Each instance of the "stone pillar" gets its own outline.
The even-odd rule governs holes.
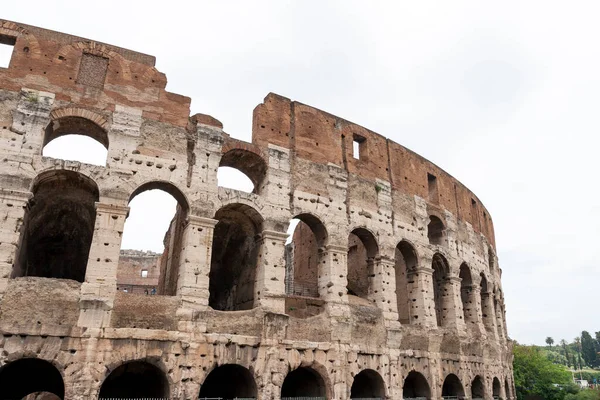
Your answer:
[[[348,247],[341,245],[330,244],[319,250],[319,277],[318,282],[320,299],[325,300],[330,311],[334,311],[333,315],[339,314],[330,306],[341,303],[348,304],[347,287],[347,257]],[[342,309],[335,308],[339,311]]]
[[[496,325],[496,329],[499,339],[503,341],[505,337],[504,324],[504,320],[502,310],[502,302],[501,297],[496,295],[494,298],[494,310]]]
[[[471,297],[473,300],[473,304],[472,308],[473,318],[471,325],[472,329],[480,333],[481,334],[485,334],[485,328],[482,316],[483,315],[482,311],[481,292],[481,287],[478,285],[472,285],[471,290]]]
[[[261,307],[265,310],[281,314],[285,313],[285,242],[288,236],[287,233],[269,230],[264,230],[258,240],[260,248],[255,274],[254,295],[254,307]]]
[[[410,308],[410,315],[411,325],[419,325],[436,327],[437,323],[435,311],[435,306],[433,294],[433,285],[432,281],[433,269],[426,267],[418,267],[408,272],[408,281]]]
[[[22,227],[24,222],[28,202],[32,195],[30,192],[24,192],[4,189],[0,189],[0,219],[2,222],[0,225],[0,301],[5,291],[13,269],[13,266],[17,261],[20,244]]]
[[[444,312],[444,324],[443,326],[455,328],[460,331],[465,331],[465,326],[464,315],[461,297],[461,278],[452,276],[446,278],[443,302]]]
[[[495,320],[495,313],[493,303],[493,296],[492,292],[481,293],[481,301],[482,319],[485,330],[487,334],[497,338],[497,334]]]
[[[110,323],[110,318],[117,286],[117,271],[119,260],[122,234],[129,207],[96,202],[96,217],[93,237],[90,249],[85,279],[81,287],[79,326],[93,328],[107,327]]]
[[[382,312],[387,326],[390,327],[399,327],[399,321],[395,288],[396,281],[395,276],[395,261],[386,257],[379,257],[370,261],[369,270],[371,275],[370,279],[369,300],[375,303]]]
[[[193,310],[204,310],[208,308],[209,298],[209,277],[210,271],[214,228],[218,221],[213,219],[196,216],[192,215],[188,215],[181,237],[182,242],[179,263],[177,286],[177,294],[182,298],[182,308]]]
[[[20,150],[16,149],[14,151],[20,151],[21,154],[41,154],[42,152],[45,130],[48,125],[51,121],[50,115],[55,98],[55,94],[32,89],[22,88],[20,94],[20,98],[16,108],[13,112],[13,120],[10,130],[23,136]]]
[[[463,304],[463,312],[465,325],[467,329],[471,329],[474,327],[479,327],[479,315],[478,308],[480,292],[478,286],[470,285],[468,286],[461,286],[461,295],[464,299]]]

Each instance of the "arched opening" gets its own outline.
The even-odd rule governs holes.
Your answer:
[[[300,214],[290,221],[290,225],[288,231],[290,235],[286,243],[286,294],[293,296],[312,297],[314,298],[319,297],[319,289],[318,285],[319,269],[323,259],[327,238],[327,232],[322,222],[316,217],[310,214]]]
[[[476,315],[473,311],[473,305],[474,303],[472,297],[473,290],[472,289],[472,278],[469,266],[465,263],[460,265],[459,276],[461,280],[461,298],[463,309],[463,314],[465,323],[475,323],[477,320]]]
[[[351,389],[350,399],[381,399],[385,397],[385,385],[383,380],[379,373],[371,369],[367,369],[362,371],[354,377],[353,383]]]
[[[506,399],[510,399],[511,398],[510,387],[508,379],[505,379],[505,397]]]
[[[420,373],[415,371],[411,371],[407,376],[404,381],[403,388],[403,400],[430,399],[431,395],[430,388],[424,376]]]
[[[169,383],[165,373],[157,367],[145,361],[132,361],[121,365],[112,371],[105,380],[102,385],[100,390],[99,399],[112,398],[139,398],[146,397],[165,398],[170,396]]]
[[[301,367],[288,373],[283,383],[281,391],[281,400],[289,400],[309,397],[314,398],[326,399],[327,395],[327,389],[324,381],[321,375],[312,368]]]
[[[76,172],[63,170],[56,170],[38,176],[32,190],[33,196],[28,205],[22,230],[19,251],[11,277],[33,276],[50,278],[69,279],[84,282],[90,248],[92,240],[96,216],[95,204],[99,198],[98,188],[92,180]]]
[[[230,204],[218,210],[214,218],[219,221],[215,227],[213,239],[209,290],[210,294],[209,304],[213,309],[222,311],[245,310],[253,308],[254,302],[254,288],[255,274],[260,247],[260,235],[262,231],[262,218],[258,212],[249,206],[241,204]]]
[[[403,240],[397,246],[395,250],[395,270],[396,292],[397,305],[400,324],[409,324],[411,321],[410,305],[411,303],[409,293],[410,293],[409,286],[409,277],[417,267],[417,257],[416,252],[411,244]]]
[[[51,393],[60,399],[64,398],[65,387],[61,373],[51,363],[44,360],[32,358],[24,358],[9,363],[0,368],[0,398],[5,399],[20,399],[31,394],[39,392],[46,392]]]
[[[219,164],[218,179],[219,186],[229,187],[238,190],[248,191],[256,193],[260,193],[267,170],[267,164],[261,156],[253,152],[242,149],[232,149],[223,154]],[[246,177],[251,182],[253,186],[251,190],[243,190],[249,188],[246,181],[243,185],[240,181],[240,173]],[[239,171],[239,173],[233,173],[231,169]],[[220,176],[219,178],[219,171],[223,171]]]
[[[458,377],[454,374],[449,374],[444,381],[442,388],[442,398],[447,399],[464,398],[464,394],[465,395],[463,386]]]
[[[437,217],[433,215],[429,217],[430,220],[427,227],[429,243],[433,245],[443,245],[445,242],[445,227],[442,221]]]
[[[43,156],[72,161],[76,161],[89,164],[105,166],[106,162],[109,143],[108,136],[105,130],[95,123],[90,120],[80,117],[71,116],[53,120],[47,127],[45,133],[42,152]]]
[[[130,197],[129,205],[130,209],[124,227],[117,276],[117,287],[121,292],[145,295],[175,295],[177,290],[177,282],[182,244],[183,231],[188,211],[188,203],[183,194],[173,185],[167,182],[149,182],[136,189]]]
[[[494,312],[491,309],[492,305],[490,305],[489,299],[491,295],[488,289],[488,284],[485,276],[482,272],[480,275],[480,285],[481,307],[481,314],[482,320],[484,325],[487,330],[491,330],[493,327],[493,320],[490,314]]]
[[[247,175],[240,171],[234,168],[228,167],[219,167],[217,171],[217,182],[218,186],[222,187],[236,190],[248,193],[252,193],[254,190],[254,185],[251,180]]]
[[[437,252],[433,257],[432,265],[433,271],[432,281],[437,324],[439,326],[446,326],[446,315],[445,304],[447,296],[447,279],[449,272],[449,267],[445,258]]]
[[[483,400],[485,395],[483,380],[480,376],[476,376],[472,382],[471,387],[471,396],[472,400]]]
[[[371,277],[373,273],[373,264],[379,252],[377,241],[371,232],[364,228],[357,228],[350,233],[348,241],[347,274],[347,286],[348,294],[368,299],[371,281]]]
[[[493,383],[492,387],[493,391],[493,398],[496,399],[500,399],[500,394],[501,396],[500,390],[501,392],[501,385],[499,379],[496,377],[493,378]]]
[[[199,399],[221,399],[225,400],[240,399],[253,399],[257,397],[257,388],[253,377],[249,370],[239,365],[233,364],[225,364],[214,369],[205,379],[200,391]]]

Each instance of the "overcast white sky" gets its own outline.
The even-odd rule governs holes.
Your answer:
[[[333,113],[385,135],[433,161],[470,187],[486,205],[494,221],[507,306],[509,334],[519,342],[542,344],[546,336],[571,340],[583,330],[600,331],[596,308],[600,270],[597,266],[600,231],[600,190],[597,185],[600,90],[599,3],[592,1],[415,2],[291,1],[219,1],[161,2],[105,1],[90,4],[79,1],[51,1],[3,2],[1,17],[68,33],[155,55],[158,69],[168,74],[168,90],[192,97],[192,111],[210,114],[223,122],[225,130],[235,137],[250,141],[252,110],[271,91]]]

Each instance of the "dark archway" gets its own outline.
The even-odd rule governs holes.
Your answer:
[[[477,322],[476,314],[473,309],[474,303],[472,296],[473,291],[472,288],[472,278],[469,266],[465,263],[462,263],[460,267],[459,276],[461,280],[461,300],[463,308],[463,315],[465,323],[473,323]]]
[[[481,308],[481,315],[484,326],[490,332],[493,328],[493,323],[494,319],[492,317],[493,309],[492,311],[493,304],[490,304],[489,299],[491,295],[489,291],[487,279],[483,273],[480,274],[480,286]]]
[[[121,365],[112,371],[105,380],[102,385],[100,390],[99,399],[108,398],[128,398],[153,397],[162,398],[170,396],[169,382],[164,372],[156,366],[145,361],[132,361]]]
[[[449,274],[449,265],[445,258],[441,254],[437,253],[433,256],[432,265],[433,271],[432,281],[437,324],[439,326],[446,326],[446,310],[445,303],[447,296],[447,278]]]
[[[44,360],[32,358],[24,358],[9,363],[0,368],[0,399],[3,400],[21,399],[30,394],[38,392],[49,392],[63,399],[65,391],[63,379],[61,373],[51,363]]]
[[[430,399],[431,395],[430,387],[427,381],[424,376],[420,373],[415,371],[411,371],[407,376],[404,381],[403,388],[403,399],[406,400],[420,398]]]
[[[427,227],[427,231],[428,235],[429,243],[433,245],[443,245],[445,242],[445,227],[443,222],[437,217],[433,215],[429,217],[430,220]]]
[[[496,377],[493,378],[493,383],[492,387],[493,391],[493,398],[495,399],[499,399],[501,394],[501,385],[499,379]]]
[[[249,178],[254,186],[253,191],[255,193],[260,193],[267,169],[267,165],[264,159],[256,153],[242,149],[233,149],[226,152],[222,157],[220,161],[219,167],[227,167],[235,169],[239,171]]]
[[[218,210],[214,218],[219,221],[215,227],[213,239],[209,289],[210,293],[209,304],[213,309],[225,311],[252,309],[254,305],[254,285],[257,262],[260,249],[260,235],[262,231],[262,216],[250,206],[238,203],[228,205]]]
[[[409,293],[409,275],[416,269],[418,261],[416,252],[413,246],[403,239],[397,246],[395,250],[395,269],[396,295],[399,320],[401,324],[409,324],[411,321],[410,305],[411,303]]]
[[[203,399],[208,398],[218,398],[228,400],[239,398],[249,399],[257,397],[257,390],[255,381],[251,373],[247,368],[234,364],[226,364],[213,369],[205,379],[200,391],[199,398]]]
[[[354,377],[353,383],[351,389],[350,399],[381,399],[385,397],[385,384],[379,373],[371,369],[367,369],[362,371]]]
[[[286,294],[293,296],[311,297],[315,298],[319,297],[319,271],[323,262],[324,250],[327,240],[327,233],[323,223],[316,216],[309,214],[300,214],[290,221],[290,226],[295,225],[291,239],[286,246]]]
[[[29,203],[21,235],[20,247],[12,277],[30,276],[76,280],[80,283],[84,281],[96,217],[95,203],[99,200],[99,192],[95,182],[83,175],[76,172],[64,170],[56,170],[39,175],[33,186],[33,196]]]
[[[505,379],[505,397],[506,399],[510,399],[511,398],[510,391],[510,387],[508,379]]]
[[[442,388],[442,398],[464,398],[464,394],[465,395],[463,386],[458,377],[454,374],[449,374],[445,379]]]
[[[327,396],[327,389],[324,381],[321,375],[312,368],[305,367],[301,367],[288,373],[283,383],[281,391],[281,400],[310,397],[325,399]]]
[[[484,399],[485,395],[485,392],[483,380],[480,376],[476,376],[473,380],[471,386],[471,396],[472,400],[475,400]]]
[[[373,271],[373,264],[379,252],[377,242],[373,234],[368,230],[364,228],[357,228],[350,233],[348,243],[347,272],[347,286],[348,294],[367,299],[369,295]]]

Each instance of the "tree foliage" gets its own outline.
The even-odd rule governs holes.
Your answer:
[[[534,346],[528,346],[514,345],[514,360],[513,364],[515,385],[518,399],[525,399],[526,396],[535,395],[540,396],[546,400],[563,400],[568,391],[575,391],[571,389],[567,390],[563,389],[571,387],[572,383],[571,373],[563,366],[551,362],[546,356],[542,350]]]

